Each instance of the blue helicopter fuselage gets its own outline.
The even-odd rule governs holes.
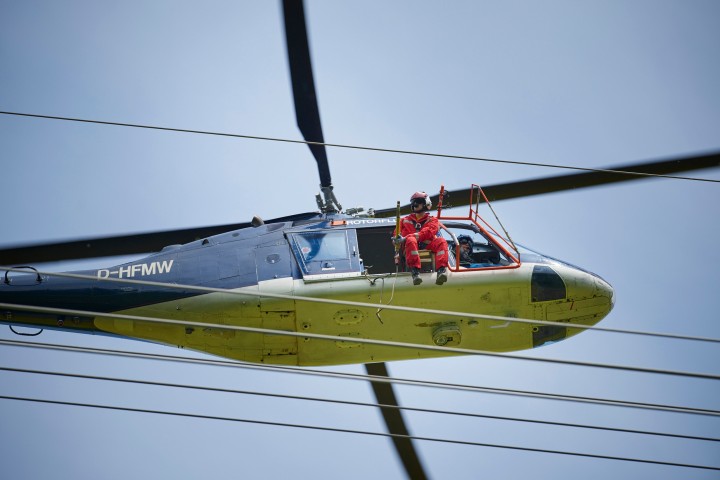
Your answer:
[[[392,237],[396,220],[318,214],[315,218],[259,225],[171,247],[128,264],[71,273],[84,278],[7,272],[0,286],[0,321],[10,324],[88,333],[102,333],[160,342],[250,362],[301,365],[323,365],[444,356],[451,352],[362,343],[366,339],[489,351],[511,351],[541,346],[579,333],[572,325],[594,325],[608,314],[614,303],[612,287],[599,276],[551,258],[523,250],[517,263],[490,241],[477,246],[478,263],[467,266],[455,260],[457,232],[479,234],[466,224],[444,222],[443,232],[452,248],[449,283],[435,286],[432,258],[426,258],[421,276],[425,282],[415,287],[409,274],[395,264]],[[274,330],[294,335],[280,335],[232,330],[232,326]],[[356,305],[308,302],[303,297],[360,303]],[[557,325],[535,325],[507,320],[513,318],[549,321]],[[394,307],[420,308],[435,311],[430,313],[379,308],[388,304]],[[177,323],[159,323],[139,319],[151,317]],[[478,318],[472,315],[503,316],[506,320]],[[330,335],[338,338],[329,341],[312,335]],[[117,318],[116,313],[140,318]],[[466,316],[442,312],[466,312]]]

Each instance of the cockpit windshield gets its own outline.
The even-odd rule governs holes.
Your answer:
[[[579,270],[597,277],[603,278],[593,272],[587,270],[578,266],[538,252],[530,249],[527,247],[516,243],[522,262],[554,265],[552,264],[560,265],[564,265]]]

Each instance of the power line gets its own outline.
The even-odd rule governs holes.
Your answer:
[[[622,457],[556,450],[534,448],[509,445],[495,444],[408,435],[409,436],[395,434],[309,425],[267,421],[176,412],[84,403],[0,395],[0,399],[91,408],[139,413],[143,413],[209,420],[215,420],[294,428],[298,428],[331,432],[395,438],[407,438],[413,440],[481,447],[485,447],[544,453],[620,461],[709,470],[720,470],[720,467],[653,460],[628,457]]]
[[[381,304],[292,295],[256,291],[252,292],[202,286],[123,278],[102,277],[66,272],[52,272],[35,270],[35,274],[85,280],[160,287],[172,289],[193,291],[205,293],[220,293],[245,297],[260,297],[287,300],[361,307],[425,314],[440,314],[448,316],[462,317],[505,322],[552,326],[564,326],[570,329],[589,330],[610,333],[617,333],[673,339],[714,343],[720,343],[720,339],[716,338],[624,329],[620,329],[591,325],[561,323],[549,321],[463,312]],[[0,266],[0,270],[15,272],[27,273],[27,271],[16,267]]]
[[[352,149],[378,152],[452,159],[467,160],[551,168],[589,172],[596,172],[645,177],[655,177],[716,183],[720,183],[720,180],[704,178],[656,174],[607,169],[598,169],[531,162],[525,162],[477,157],[392,149],[342,144],[338,144],[279,138],[208,131],[167,127],[96,120],[57,116],[4,111],[0,111],[0,114],[17,116],[85,123],[157,130],[175,132],[248,139],[312,145],[321,145],[329,147]]]
[[[161,318],[70,309],[53,308],[0,303],[0,308],[14,310],[18,310],[86,317],[100,317],[189,327],[210,328],[243,332],[285,336],[342,342],[348,342],[411,349],[476,356],[484,356],[564,365],[606,369],[639,373],[667,375],[709,380],[720,380],[720,375],[695,372],[646,368],[621,365],[566,360],[551,358],[542,358],[462,348],[420,344],[355,337],[349,338],[343,336],[279,330],[223,324]]]
[[[326,403],[342,405],[377,408],[389,408],[420,413],[447,415],[536,424],[634,434],[714,442],[720,442],[720,438],[698,436],[620,428],[581,424],[530,419],[481,414],[414,407],[401,406],[394,404],[382,404],[304,396],[214,387],[192,385],[144,380],[60,372],[6,367],[0,367],[0,371],[4,371],[16,373],[44,375],[89,380],[114,382],[171,388],[176,388],[196,390],[220,393],[227,393]]]
[[[176,362],[208,366],[226,367],[316,376],[329,378],[362,381],[383,382],[408,386],[443,389],[470,392],[526,397],[535,399],[563,401],[596,405],[643,409],[672,413],[678,413],[710,416],[715,417],[720,416],[720,411],[709,409],[618,400],[579,396],[564,395],[520,390],[428,381],[336,372],[330,372],[306,368],[274,365],[243,363],[234,361],[183,357],[171,355],[132,352],[117,350],[9,340],[0,340],[0,345],[28,348],[35,348],[77,353],[82,353],[140,359]]]

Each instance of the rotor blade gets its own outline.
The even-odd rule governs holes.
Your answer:
[[[7,247],[0,249],[0,265],[12,265],[119,255],[144,253],[157,251],[168,245],[185,243],[217,234],[250,226],[249,223],[225,225],[96,238],[14,247]],[[487,186],[482,189],[491,201],[503,200],[626,181],[642,179],[646,177],[610,172],[585,172],[574,174],[558,176]],[[616,167],[612,170],[656,174],[668,174],[720,166],[720,152],[706,155],[687,157]],[[469,205],[469,189],[450,191],[452,207]],[[316,212],[272,219],[266,223],[300,220],[315,217]],[[376,210],[375,217],[389,217],[396,215],[396,208]],[[408,204],[401,209],[405,214],[410,212]],[[430,198],[437,204],[438,199],[437,195]]]
[[[667,175],[679,172],[695,170],[720,166],[720,151],[711,154],[627,165],[605,169],[614,171],[593,171],[564,175],[486,186],[482,186],[483,190],[490,201],[497,201],[518,198],[615,183],[650,178],[645,176],[631,174],[636,173]],[[450,197],[451,207],[465,206],[469,205],[470,189],[447,191]],[[375,211],[375,217],[388,217],[396,214],[396,208]],[[400,209],[403,214],[410,213],[410,205],[405,205]],[[439,195],[431,196],[433,205],[437,205]]]
[[[397,452],[410,479],[426,479],[427,477],[410,438],[408,438],[409,432],[406,426],[399,408],[380,406],[389,433],[393,435],[401,435],[392,437]],[[391,383],[371,381],[378,405],[386,405],[398,407],[398,403]],[[369,375],[384,377],[389,377],[385,363],[364,364]]]
[[[157,251],[169,245],[186,243],[218,234],[251,226],[250,222],[244,223],[182,229],[86,239],[6,248],[0,249],[0,265],[13,265],[100,257],[120,255],[140,254]],[[316,217],[319,215],[315,212],[276,218],[265,223],[272,223],[303,220]]]
[[[324,139],[322,130],[310,56],[304,9],[302,0],[283,0],[283,7],[288,58],[291,75],[297,123],[306,141],[324,143]],[[322,187],[330,187],[331,179],[325,146],[312,144],[308,146],[317,162]]]

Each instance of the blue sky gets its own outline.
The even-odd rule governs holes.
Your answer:
[[[601,167],[720,150],[720,62],[718,58],[720,5],[714,1],[383,2],[308,1],[306,7],[316,83],[326,142],[583,167]],[[0,0],[0,110],[293,139],[297,139],[279,2],[181,1],[67,2]],[[239,222],[314,210],[319,180],[313,158],[299,145],[0,116],[3,245]],[[720,338],[717,309],[718,219],[718,184],[659,179],[502,202],[495,206],[515,241],[601,274],[616,288],[616,307],[602,326]],[[404,478],[388,439],[345,434],[1,401],[0,459],[12,478],[204,478],[229,475],[334,478]],[[388,366],[395,377],[719,409],[717,382],[553,366],[531,362],[464,357],[454,359],[395,362]],[[263,420],[382,431],[380,415],[373,410],[303,402],[1,373],[4,394]],[[452,189],[563,173],[554,169],[331,148],[328,152],[336,192],[342,205],[387,208],[419,189],[437,193],[441,182]],[[0,347],[2,365],[372,402],[370,387],[362,382]],[[717,444],[422,414],[405,414],[415,435],[691,463],[718,465]],[[711,472],[485,448],[418,442],[416,446],[432,478],[639,478],[714,478]],[[720,419],[405,387],[396,388],[402,405],[718,437]],[[590,332],[524,355],[717,374],[718,350],[713,345]],[[44,342],[184,355],[191,353],[139,342],[47,332],[36,338]],[[718,169],[697,172],[693,175],[720,180]],[[327,369],[362,374],[361,365]],[[17,338],[5,327],[0,338]]]

